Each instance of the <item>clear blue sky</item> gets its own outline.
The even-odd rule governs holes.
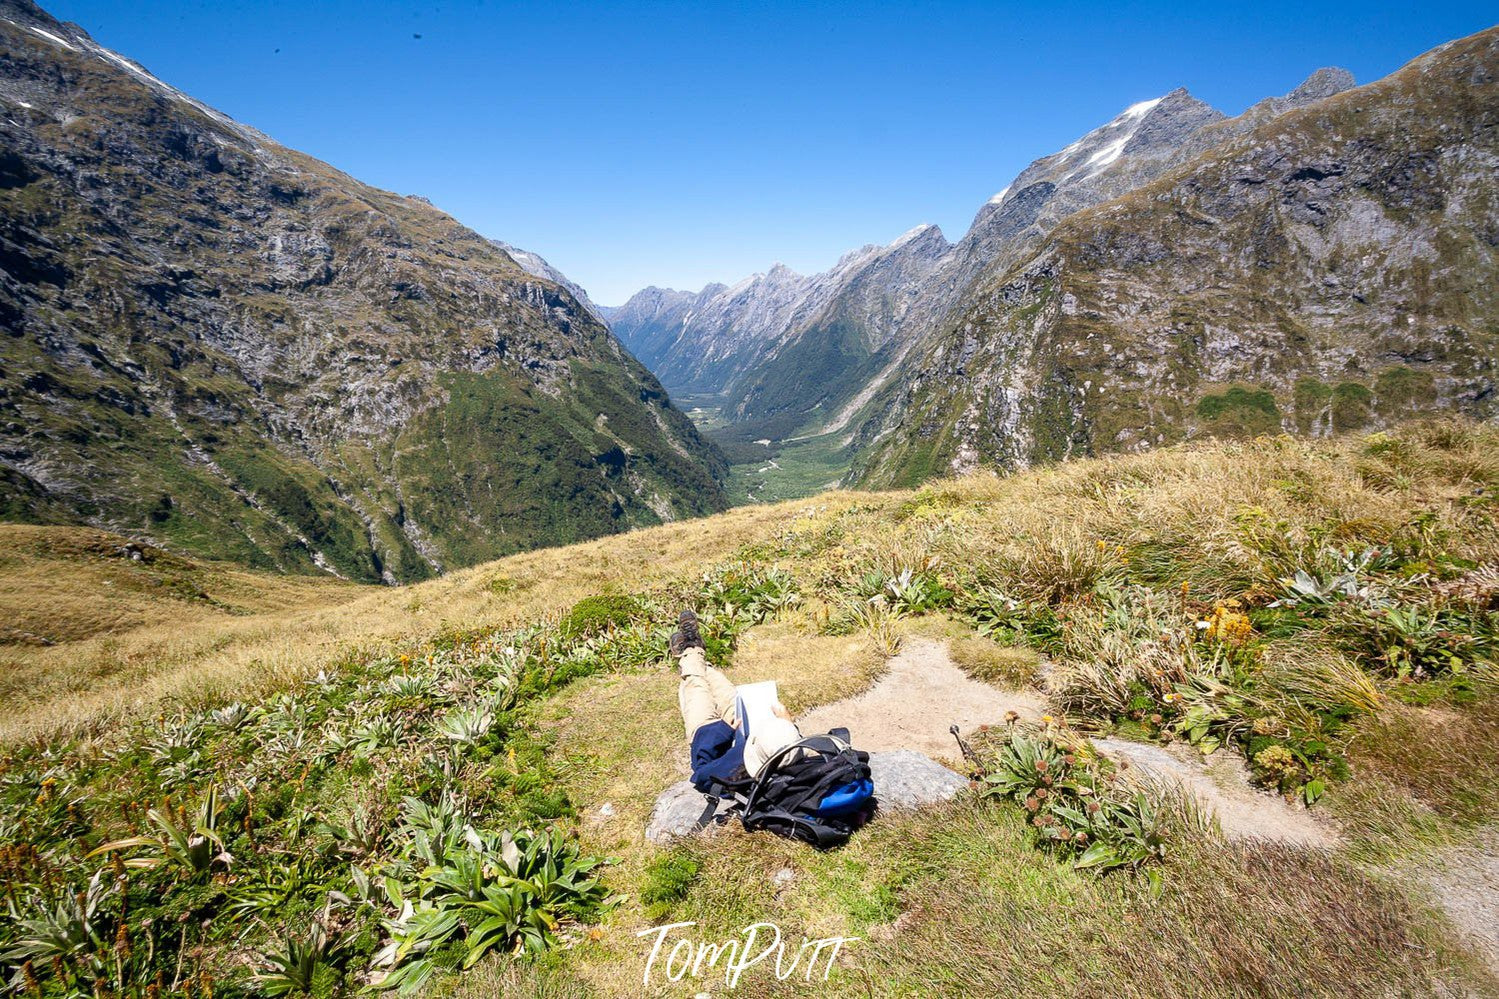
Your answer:
[[[1491,26],[1497,9],[1489,3],[1244,2],[1204,11],[1198,4],[884,3],[625,4],[466,2],[168,2],[164,0],[42,0],[49,10],[212,106],[380,187],[425,196],[477,231],[541,253],[608,305],[649,284],[695,289],[712,280],[731,281],[780,261],[805,273],[826,268],[847,248],[889,240],[917,223],[936,222],[955,240],[984,201],[1035,157],[1057,149],[1132,103],[1182,86],[1228,113],[1291,88],[1319,65],[1342,65],[1368,83],[1439,43]]]

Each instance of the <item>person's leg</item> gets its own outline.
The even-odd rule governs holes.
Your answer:
[[[735,685],[717,669],[708,665],[701,649],[691,648],[683,654],[680,661],[681,682],[679,688],[679,704],[687,736],[689,740],[700,726],[717,720],[733,721],[736,695]]]
[[[710,688],[705,677],[700,675],[684,676],[679,687],[679,704],[687,737],[690,741],[699,728],[719,718]]]

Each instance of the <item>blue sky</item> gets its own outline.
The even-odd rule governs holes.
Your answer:
[[[473,2],[166,2],[162,0],[42,0],[49,10],[215,107],[379,187],[423,195],[479,232],[539,252],[609,305],[647,284],[696,289],[711,280],[731,281],[780,261],[803,273],[824,269],[846,250],[868,242],[888,242],[915,224],[934,221],[956,240],[981,204],[1035,157],[1059,148],[1132,103],[1182,86],[1228,113],[1293,87],[1319,65],[1342,65],[1367,83],[1441,42],[1491,26],[1496,15],[1490,3],[1240,3],[1209,11],[1196,4],[887,3],[592,4]]]

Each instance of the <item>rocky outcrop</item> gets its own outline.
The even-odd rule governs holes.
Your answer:
[[[721,508],[720,456],[670,404],[662,388],[552,272],[530,273],[508,254],[423,201],[375,190],[208,108],[24,0],[0,0],[0,425],[0,516],[24,520],[85,522],[215,558],[371,580],[405,581],[540,544],[570,541]]]
[[[669,787],[658,796],[645,830],[646,841],[663,846],[675,840],[695,835],[711,827],[723,824],[731,815],[730,803],[714,801],[695,788],[689,780],[682,780]]]
[[[514,246],[499,240],[490,240],[494,245],[505,252],[523,269],[534,276],[543,278],[566,289],[581,306],[595,319],[602,323],[605,319],[602,311],[598,305],[591,300],[586,291],[538,254]]]

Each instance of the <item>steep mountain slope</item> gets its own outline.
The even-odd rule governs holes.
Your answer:
[[[1071,215],[1025,261],[981,275],[960,308],[908,363],[858,433],[862,482],[913,482],[935,472],[987,463],[1018,465],[1079,452],[1140,448],[1202,432],[1328,431],[1381,425],[1421,411],[1456,409],[1487,417],[1495,412],[1495,361],[1499,354],[1499,130],[1498,29],[1440,47],[1385,80],[1287,110],[1251,109],[1259,123],[1166,176],[1114,201]]]
[[[834,398],[844,399],[844,405],[823,428],[839,432],[902,365],[908,350],[939,325],[962,299],[977,276],[989,269],[1005,266],[1028,255],[1057,224],[1074,213],[1131,191],[1205,150],[1227,141],[1271,116],[1304,105],[1352,85],[1352,78],[1344,70],[1322,69],[1285,97],[1265,99],[1245,114],[1232,119],[1180,89],[1159,98],[1138,103],[1057,153],[1035,161],[980,209],[965,236],[931,265],[916,284],[901,286],[907,307],[882,336],[891,346],[884,366],[849,364],[841,379],[833,378]],[[793,334],[792,339],[817,342],[826,339],[828,330],[812,327]],[[828,306],[829,313],[842,313],[842,302],[835,301]],[[754,411],[741,405],[734,413],[748,414]]]
[[[780,437],[810,424],[825,424],[847,398],[903,352],[906,342],[901,333],[914,327],[911,320],[923,307],[922,290],[951,248],[938,226],[922,224],[866,258],[837,281],[833,291],[810,318],[781,332],[739,379],[725,387],[726,412],[735,421],[752,425],[756,431]]]
[[[499,240],[490,240],[494,245],[505,252],[523,269],[534,276],[543,278],[566,289],[573,297],[594,318],[601,322],[605,321],[600,307],[590,299],[586,291],[538,254],[511,245]]]
[[[669,403],[659,384],[563,286],[528,273],[506,253],[422,201],[372,189],[194,101],[25,0],[0,0],[0,400],[0,516],[13,520],[90,523],[196,553],[261,566],[327,570],[356,579],[407,580],[543,543],[568,541],[721,508],[721,457]]]

